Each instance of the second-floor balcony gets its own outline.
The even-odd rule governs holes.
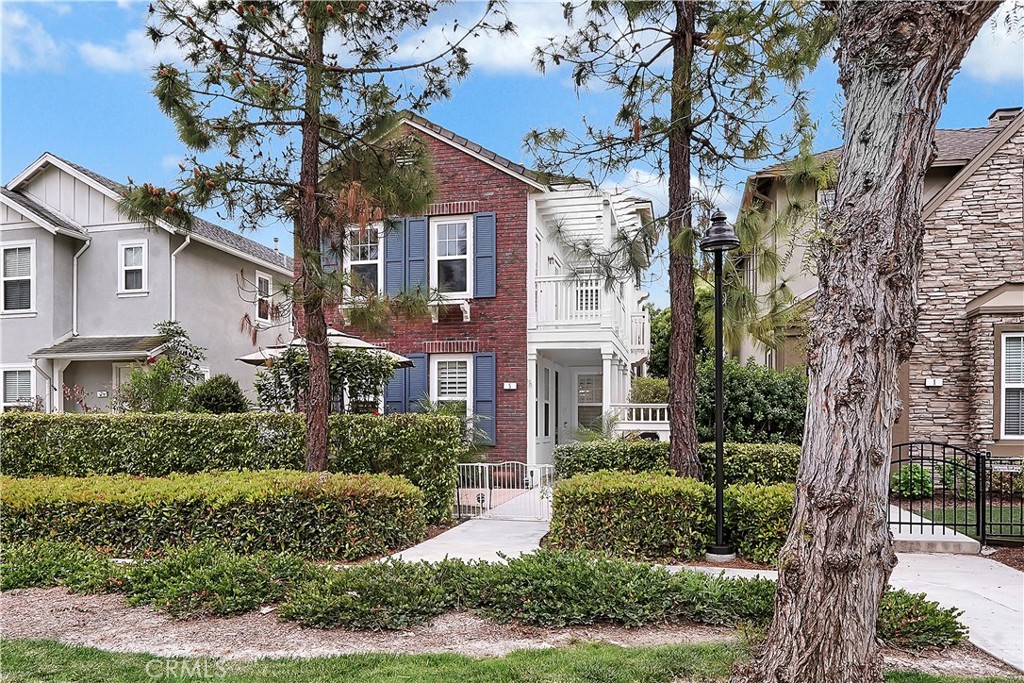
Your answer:
[[[535,282],[534,317],[537,329],[577,331],[581,328],[602,329],[612,332],[634,356],[646,356],[649,350],[650,326],[648,313],[625,300],[620,284],[607,288],[604,279],[597,277],[582,277],[571,275],[537,276]]]

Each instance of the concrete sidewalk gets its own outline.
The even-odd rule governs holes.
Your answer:
[[[899,553],[899,563],[890,578],[890,586],[926,595],[943,606],[963,610],[961,620],[969,629],[969,641],[982,650],[1024,672],[1024,574],[998,562],[976,555]],[[714,574],[722,573],[727,576],[777,578],[777,572],[769,570],[718,569],[703,566],[687,568]]]
[[[541,538],[548,532],[549,522],[495,520],[483,518],[474,518],[411,548],[399,552],[394,555],[408,561],[438,561],[448,558],[456,559],[498,561],[500,552],[512,558],[538,549]]]

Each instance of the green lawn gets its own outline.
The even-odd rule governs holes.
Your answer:
[[[0,679],[5,683],[138,683],[142,681],[219,681],[225,683],[317,683],[321,682],[398,683],[615,683],[704,682],[725,681],[731,666],[746,653],[742,647],[731,645],[677,646],[650,648],[624,648],[608,645],[587,644],[562,649],[520,651],[501,658],[474,659],[457,655],[359,655],[303,660],[267,660],[249,663],[225,662],[208,659],[169,659],[137,654],[116,654],[85,647],[71,647],[48,641],[10,640],[0,644]],[[995,683],[1012,679],[958,679],[894,673],[887,676],[888,683]]]
[[[1011,530],[1018,535],[1024,522],[1024,507],[1007,505],[985,507],[987,534],[992,537],[1010,535]],[[941,522],[946,525],[957,524],[967,524],[969,529],[976,528],[977,515],[973,507],[966,509],[962,507],[936,507],[934,516],[926,500],[924,510],[919,509],[916,503],[907,507],[911,512],[925,518]],[[976,535],[972,531],[968,535]],[[957,527],[961,532],[963,527]],[[1009,526],[1001,527],[1000,524]]]

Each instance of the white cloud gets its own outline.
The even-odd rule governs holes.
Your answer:
[[[114,44],[104,45],[87,42],[78,45],[78,53],[85,62],[96,69],[108,71],[132,71],[164,61],[174,61],[181,55],[172,40],[166,40],[156,47],[141,29],[128,32],[123,39]]]
[[[0,3],[0,32],[3,36],[2,51],[2,71],[55,70],[61,68],[61,50],[56,42],[40,23],[22,11]]]
[[[970,76],[989,83],[1010,83],[1019,84],[1024,77],[1024,0],[1015,0],[1001,6],[987,26],[982,28],[964,60],[963,71]]]
[[[666,215],[668,211],[668,176],[659,176],[651,171],[634,167],[619,178],[602,183],[602,187],[607,190],[627,191],[635,195],[649,199],[653,202],[656,215]],[[738,212],[741,198],[740,192],[735,188],[723,185],[715,186],[707,184],[695,175],[691,175],[691,190],[695,200],[708,202],[721,209],[733,220]]]
[[[179,170],[179,164],[182,164],[185,158],[183,154],[169,154],[163,156],[160,161],[160,166],[165,169],[177,171]]]
[[[508,7],[509,17],[516,27],[516,34],[500,37],[493,34],[470,38],[461,45],[466,48],[469,61],[478,69],[492,73],[537,73],[531,62],[535,47],[547,43],[549,38],[565,32],[566,25],[562,15],[562,6],[560,2],[543,1],[539,2],[512,2]],[[436,24],[421,32],[403,36],[397,58],[403,60],[433,56],[444,49],[447,41],[461,35]],[[458,3],[460,27],[470,25],[482,14],[483,3]]]

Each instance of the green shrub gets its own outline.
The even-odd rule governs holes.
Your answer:
[[[634,377],[631,384],[631,390],[629,399],[631,403],[652,404],[660,404],[668,402],[668,380],[663,378],[655,377]]]
[[[241,555],[222,549],[211,543],[202,543],[183,549],[170,549],[166,557],[133,565],[127,571],[125,590],[127,602],[133,605],[149,604],[176,616],[230,616],[253,611],[264,605],[280,602],[296,584],[309,578],[316,573],[315,566],[292,554],[260,552],[252,555]]]
[[[943,608],[936,602],[928,600],[925,594],[915,594],[902,590],[887,589],[882,597],[877,624],[878,637],[889,646],[906,648],[945,647],[957,644],[966,638],[968,630],[959,620],[963,612],[954,608]]]
[[[902,499],[911,500],[926,498],[933,496],[933,483],[931,470],[918,465],[911,464],[900,466],[896,473],[891,477],[890,488],[893,493]]]
[[[130,604],[149,604],[179,617],[239,614],[278,602],[281,618],[312,627],[386,630],[407,628],[454,609],[473,608],[498,621],[547,626],[613,623],[631,626],[689,621],[703,624],[766,627],[772,616],[775,582],[765,579],[732,578],[688,570],[670,572],[667,568],[608,558],[585,552],[563,553],[542,550],[500,563],[449,561],[416,564],[393,560],[345,568],[316,565],[289,554],[262,553],[247,557],[206,544],[183,550],[171,549],[160,559],[143,559],[126,571],[97,551],[64,544],[40,542],[6,547],[3,554],[4,588],[73,585],[76,574],[87,589],[124,592]],[[968,632],[958,619],[961,613],[902,590],[887,590],[882,598],[877,625],[879,637],[890,645],[909,648],[944,647],[960,642]]]
[[[192,473],[216,470],[302,469],[304,462],[304,420],[300,414],[254,413],[217,415],[176,413],[152,414],[52,414],[0,412],[0,459],[5,474],[21,477],[37,475],[72,476],[122,473],[145,476],[162,476],[173,472]],[[405,414],[384,416],[366,415],[331,415],[331,450],[328,468],[333,472],[402,475],[423,490],[428,522],[441,523],[450,520],[457,477],[457,463],[466,448],[458,419],[451,417]]]
[[[299,585],[281,608],[281,616],[307,627],[326,628],[342,627],[354,630],[390,630],[405,629],[460,606],[459,594],[468,572],[467,564],[447,560],[436,564],[403,562],[398,560],[389,560],[384,562],[354,567],[341,571],[322,571],[314,578]]]
[[[750,362],[743,364],[732,358],[725,358],[723,378],[724,403],[726,407],[725,440],[732,442],[760,443],[783,442],[798,444],[802,439],[807,396],[807,377],[802,367],[779,371]],[[698,363],[696,374],[696,423],[700,441],[711,441],[714,437],[714,357],[708,357]]]
[[[946,493],[958,499],[974,499],[976,490],[974,469],[966,465],[962,458],[955,457],[948,461],[943,463],[940,468],[940,480]]]
[[[552,518],[548,541],[552,548],[564,550],[594,550],[620,557],[655,560],[685,559],[703,556],[711,535],[713,488],[692,479],[648,473],[624,473],[603,471],[580,475],[558,483],[553,491]]]
[[[794,487],[788,484],[778,484],[767,486],[752,484],[728,486],[724,491],[725,518],[727,534],[735,543],[738,554],[758,563],[775,565],[782,545],[786,537],[794,503]]]
[[[236,380],[227,374],[218,374],[205,381],[195,385],[190,389],[187,404],[189,409],[194,412],[219,414],[232,413],[241,413],[249,411],[249,403]]]
[[[287,471],[171,475],[166,478],[136,478],[123,475],[67,478],[0,479],[0,537],[5,542],[41,539],[78,542],[124,554],[158,550],[166,545],[183,546],[208,540],[245,554],[268,550],[296,552],[307,558],[351,560],[405,547],[421,539],[425,532],[422,492],[405,480],[381,475],[333,475]]]
[[[663,472],[668,469],[669,443],[635,439],[611,439],[558,445],[554,451],[554,462],[557,479],[567,478],[576,474],[607,470],[640,472],[644,471]],[[792,444],[752,444],[727,442],[723,446],[724,466],[723,470],[725,481],[730,484],[749,483],[767,484],[795,482],[800,456],[800,447]],[[698,455],[707,478],[714,471],[715,447],[712,442],[699,445]]]
[[[107,556],[73,543],[57,543],[42,541],[30,541],[22,543],[4,543],[0,551],[0,590],[27,588],[65,587],[74,592],[93,593],[114,591],[124,583],[124,569]]]

